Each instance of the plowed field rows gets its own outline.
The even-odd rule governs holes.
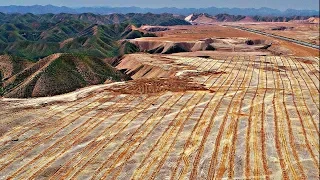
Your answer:
[[[172,56],[166,56],[176,63],[197,71],[190,76],[190,81],[204,85],[204,89],[194,90],[123,94],[107,90],[89,95],[73,102],[66,102],[34,108],[17,109],[10,102],[6,102],[7,110],[0,113],[1,136],[0,141],[0,179],[174,179],[319,179],[319,58],[308,58],[308,61],[295,57],[257,56],[247,57],[217,57],[212,59]]]

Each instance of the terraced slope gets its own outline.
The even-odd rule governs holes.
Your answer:
[[[103,85],[98,86],[88,94],[79,92],[58,97],[23,100],[14,100],[2,99],[0,102],[3,108],[0,113],[1,124],[0,135],[0,178],[27,179],[39,178],[58,179],[167,179],[218,179],[222,178],[235,179],[319,179],[319,58],[306,58],[269,56],[197,58],[159,55],[159,57],[172,61],[176,68],[178,80],[170,84],[170,79],[160,79],[164,82],[157,86],[158,79],[149,79],[149,82],[140,83],[136,80],[128,82],[134,91],[122,91],[128,84]],[[205,85],[201,88],[192,88],[184,84],[191,84]],[[74,101],[66,101],[75,97],[82,97]],[[177,84],[186,88],[176,90]]]

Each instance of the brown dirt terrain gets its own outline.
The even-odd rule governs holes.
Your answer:
[[[236,52],[266,52],[265,47],[269,46],[272,41],[268,41],[257,39],[253,40],[246,38],[210,38],[202,39],[195,41],[167,41],[169,40],[164,41],[160,39],[156,38],[147,38],[149,39],[141,38],[136,39],[128,41],[138,47],[140,51],[149,53],[153,54],[157,53],[166,54],[170,54],[182,52],[210,51]]]
[[[22,58],[13,57],[8,55],[0,55],[0,74],[2,75],[2,79],[0,79],[0,81],[5,80],[16,74],[20,72],[24,69],[32,65],[33,63],[33,62],[26,60]]]
[[[133,81],[131,81],[125,84],[116,85],[111,87],[110,90],[114,92],[119,92],[122,94],[148,94],[164,92],[169,92],[167,91],[175,92],[196,91],[202,91],[209,90],[202,85],[201,85],[188,80],[189,79],[183,78],[155,78],[151,79],[140,79]]]
[[[297,22],[293,22],[283,23],[278,22],[276,23],[254,23],[250,25],[246,24],[244,25],[248,28],[251,28],[267,32],[268,33],[272,33],[274,34],[292,38],[295,39],[300,40],[318,45],[319,45],[319,38],[320,40],[319,33],[319,23],[305,23],[301,22],[301,23]]]
[[[170,27],[170,30],[155,33],[160,37],[146,38],[142,38],[138,40],[143,41],[164,42],[168,41],[172,42],[197,41],[202,39],[211,38],[247,38],[253,40],[258,40],[269,41],[273,42],[273,50],[270,51],[275,55],[283,55],[306,56],[319,56],[319,52],[318,50],[302,46],[281,40],[276,39],[269,37],[235,29],[230,27],[221,26],[225,24],[232,25],[244,25],[247,27],[265,27],[270,28],[277,26],[278,23],[244,23],[239,22],[237,23],[218,23],[214,25],[185,26],[176,26]],[[301,30],[301,32],[309,33],[309,37],[318,32],[314,30],[313,26],[317,25],[311,24],[312,28],[308,30]],[[293,39],[300,31],[293,31]],[[279,23],[280,24],[288,26],[292,25],[292,23]],[[297,26],[304,26],[294,22],[294,25],[297,24]]]
[[[123,58],[119,63],[119,69],[135,69],[135,64],[152,67],[152,63],[162,71],[173,69],[172,77],[162,78],[152,75],[153,78],[139,78],[126,82],[94,86],[68,94],[52,97],[28,99],[1,99],[0,104],[4,107],[0,112],[0,173],[2,179],[183,179],[319,179],[319,173],[319,75],[319,57],[273,56],[231,56],[187,57],[176,55],[162,55],[136,54]]]
[[[139,54],[132,54],[124,56],[121,60],[119,64],[115,67],[119,70],[123,72],[129,76],[133,79],[152,78],[164,78],[173,77],[176,72],[177,66],[178,65],[175,65],[171,59],[166,58],[162,56],[153,55]]]

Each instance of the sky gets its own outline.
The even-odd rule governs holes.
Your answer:
[[[319,10],[319,0],[156,0],[158,1],[150,0],[40,0],[0,0],[0,6],[13,5],[36,5],[34,4],[43,5],[47,5],[49,4],[58,6],[79,7],[107,6],[116,7],[126,7],[130,6],[145,7],[154,8],[167,7],[188,8],[193,7],[191,8],[212,7],[226,7],[231,8],[235,7],[242,8],[255,8],[266,7],[273,8],[281,10],[285,10],[289,8],[294,9],[302,9]]]

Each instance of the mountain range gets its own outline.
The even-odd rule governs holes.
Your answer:
[[[10,54],[24,58],[36,60],[47,56],[53,53],[78,53],[96,56],[103,58],[118,56],[118,48],[117,41],[124,38],[135,38],[143,36],[153,36],[150,34],[143,34],[127,28],[131,25],[139,26],[143,24],[168,26],[173,25],[187,25],[191,24],[185,21],[183,16],[180,17],[168,14],[125,14],[97,15],[89,13],[79,14],[45,14],[41,15],[29,14],[8,14],[0,13],[0,54]]]
[[[63,6],[61,7],[50,5],[42,6],[38,5],[28,6],[20,6],[13,5],[9,6],[0,6],[0,12],[7,13],[27,13],[40,14],[51,13],[55,14],[62,13],[68,13],[75,14],[88,13],[103,14],[120,13],[124,14],[129,13],[155,13],[153,14],[169,13],[183,15],[188,15],[194,13],[206,13],[211,15],[224,14],[236,15],[253,16],[290,16],[319,16],[319,11],[315,10],[301,10],[289,9],[282,11],[275,9],[263,7],[258,9],[252,8],[219,8],[215,7],[201,8],[177,8],[173,7],[155,8],[126,7],[88,7],[72,8]]]

